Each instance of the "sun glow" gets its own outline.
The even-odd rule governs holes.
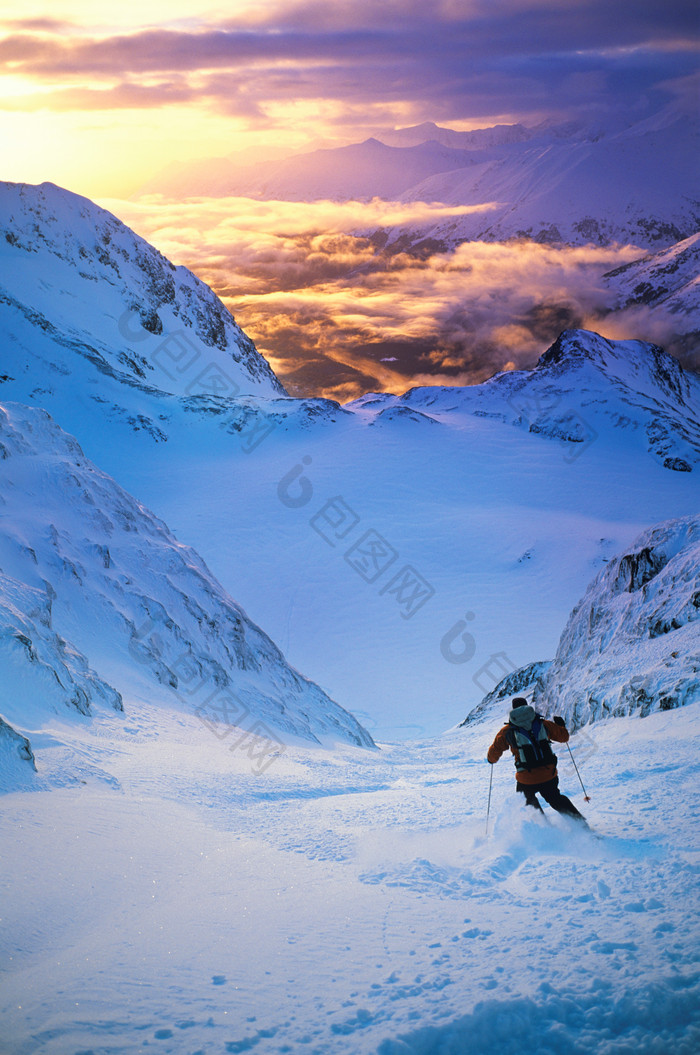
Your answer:
[[[0,75],[0,105],[5,104],[12,104],[12,101],[21,100],[28,96],[34,95],[37,91],[41,91],[41,86],[38,86],[31,78],[23,76],[10,74]],[[45,87],[43,91],[50,91],[49,87]]]

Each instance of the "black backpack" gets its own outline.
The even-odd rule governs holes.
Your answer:
[[[553,751],[542,717],[538,715],[533,720],[532,725],[529,731],[519,726],[509,723],[506,730],[506,738],[510,746],[514,749],[516,770],[523,770],[527,771],[545,765],[556,764],[557,758]]]

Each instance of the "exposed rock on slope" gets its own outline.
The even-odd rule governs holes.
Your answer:
[[[118,711],[123,711],[122,699],[119,693],[101,679],[91,670],[84,656],[52,629],[52,603],[55,593],[49,582],[45,582],[45,590],[31,587],[0,573],[0,655],[2,663],[2,684],[0,695],[4,702],[3,709],[21,714],[25,728],[34,728],[47,711],[62,712],[67,709],[85,716],[90,714],[95,704],[108,706]],[[34,560],[37,551],[28,547],[25,552]]]
[[[543,715],[562,714],[572,730],[604,717],[667,710],[700,701],[700,515],[667,521],[644,532],[624,553],[611,560],[595,578],[569,618],[553,661],[532,663],[509,674],[471,710],[461,725],[466,726],[484,719],[502,718],[515,695],[527,696]]]
[[[2,371],[17,381],[32,365],[32,359],[44,364],[43,393],[83,366],[95,384],[109,377],[140,390],[156,389],[177,394],[284,394],[284,390],[267,363],[213,291],[184,267],[177,267],[114,216],[87,199],[47,183],[37,186],[0,182],[0,316],[6,336]]]
[[[441,421],[461,412],[506,422],[568,446],[568,459],[572,461],[604,432],[622,439],[623,432],[644,445],[649,454],[667,469],[688,472],[700,461],[700,378],[682,368],[676,359],[657,346],[641,341],[611,341],[589,330],[566,330],[542,356],[533,370],[500,373],[480,385],[461,387],[418,387],[401,396],[370,394],[347,406],[376,415],[396,406],[415,410]]]
[[[535,690],[541,690],[544,686],[551,662],[542,661],[529,664],[510,673],[497,684],[466,717],[459,727],[466,726],[484,719],[493,719],[495,713],[502,718],[508,711],[513,696],[529,697]]]
[[[670,520],[643,533],[628,550],[610,562],[589,587],[568,621],[543,689],[535,692],[535,705],[547,713],[563,713],[574,728],[605,716],[669,709],[700,701],[700,516]]]
[[[671,352],[689,355],[692,369],[700,370],[700,233],[694,235],[666,249],[648,255],[617,268],[603,276],[606,283],[616,296],[615,310],[624,312],[639,328],[644,327],[645,336],[652,337],[661,329],[664,333],[663,343]]]
[[[656,253],[646,255],[619,267],[604,276],[609,286],[617,292],[619,308],[638,306],[663,306],[670,312],[681,315],[697,315],[700,308],[698,301],[698,288],[700,284],[700,232]]]
[[[0,716],[0,787],[14,787],[25,782],[36,770],[34,756],[28,739],[18,733],[6,722]]]

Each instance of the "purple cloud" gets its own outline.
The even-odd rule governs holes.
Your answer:
[[[465,14],[462,5],[398,0],[381,4],[363,1],[353,4],[305,3],[262,9],[255,20],[242,23],[231,20],[191,30],[150,29],[100,38],[59,34],[50,21],[14,23],[19,30],[0,41],[0,57],[13,72],[55,82],[85,78],[88,91],[101,81],[131,84],[155,77],[161,82],[155,94],[158,105],[183,102],[183,77],[199,97],[222,110],[262,117],[266,106],[280,100],[333,100],[350,108],[378,104],[410,106],[416,119],[481,117],[499,113],[527,115],[557,110],[633,104],[668,80],[690,74],[695,63],[688,43],[697,38],[696,4],[682,0],[618,0],[612,17],[609,3],[598,0],[538,4],[519,0],[471,5]],[[117,105],[153,105],[153,94],[120,90],[112,96]],[[55,106],[81,105],[81,95],[56,94]]]

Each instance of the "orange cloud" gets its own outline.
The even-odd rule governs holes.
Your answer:
[[[130,202],[104,203],[177,263],[185,263],[217,291],[294,395],[324,394],[344,401],[370,390],[401,392],[416,384],[466,384],[481,381],[496,371],[530,366],[562,329],[585,323],[617,337],[648,336],[662,343],[672,332],[672,322],[656,309],[653,326],[643,334],[638,313],[609,314],[610,294],[601,279],[604,273],[641,255],[635,246],[563,248],[528,242],[495,243],[471,242],[427,257],[378,248],[372,232],[399,226],[416,231],[458,211],[439,204],[291,202],[244,199],[204,199],[175,203],[153,197]]]

